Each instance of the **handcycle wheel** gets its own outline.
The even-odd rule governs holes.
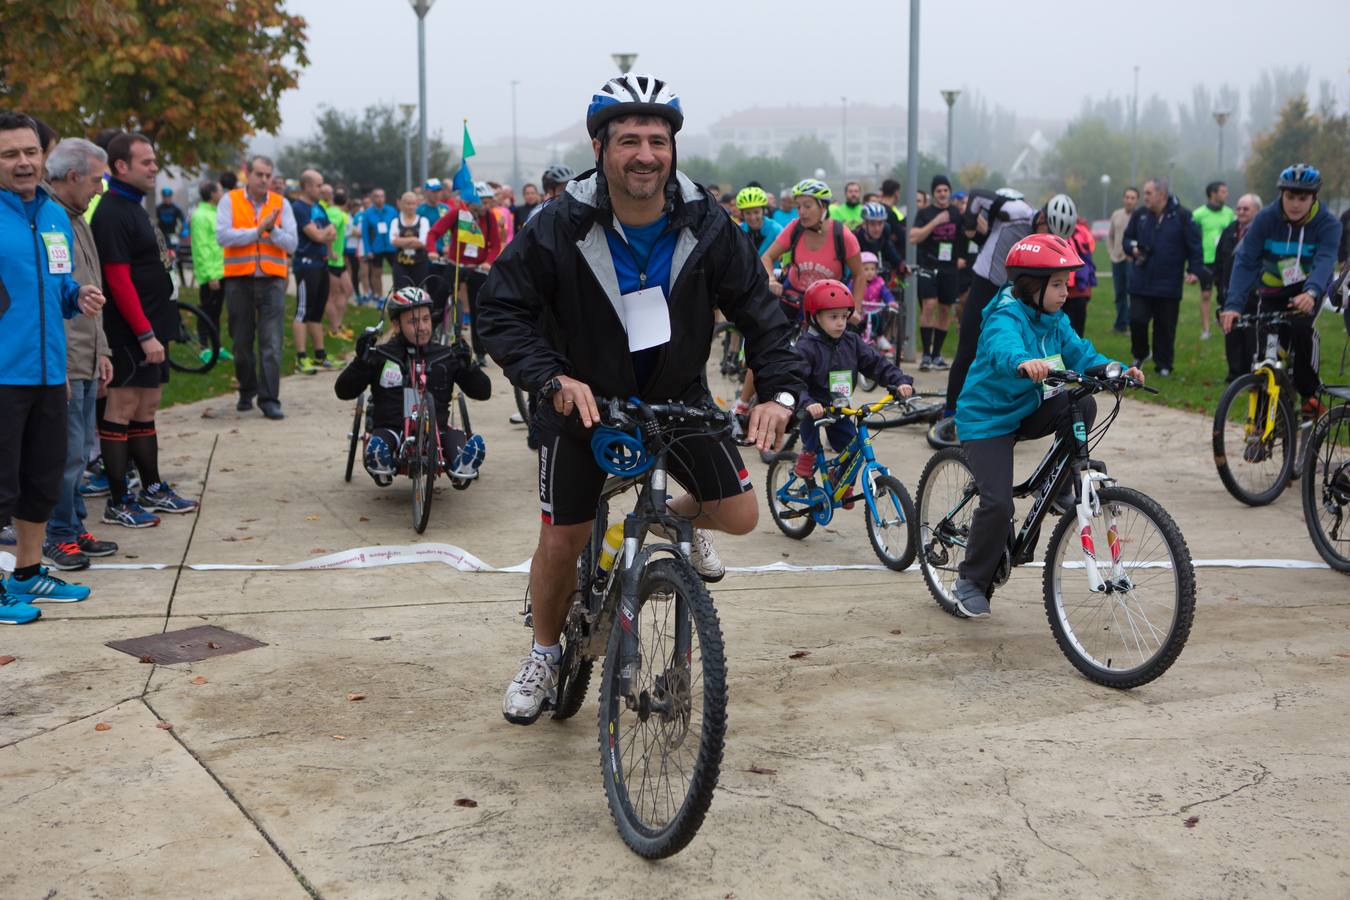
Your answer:
[[[598,721],[602,775],[610,810],[621,837],[633,851],[647,859],[666,858],[682,850],[696,834],[711,803],[719,773],[726,727],[726,676],[722,634],[711,596],[691,565],[683,559],[661,558],[650,562],[641,574],[633,629],[639,642],[642,667],[632,678],[632,689],[638,698],[632,710],[620,692],[621,628],[617,621],[611,631],[603,668]]]
[[[583,610],[574,603],[564,624],[562,639],[562,652],[552,718],[562,720],[574,716],[580,709],[586,698],[594,660],[586,654]],[[579,599],[583,607],[591,589],[591,577],[597,564],[597,558],[592,551],[593,541],[589,539],[577,563],[577,591],[574,601]]]
[[[1118,553],[1125,581],[1104,592],[1091,592],[1082,558],[1079,522],[1075,512],[1062,515],[1049,539],[1043,578],[1046,614],[1058,645],[1075,668],[1092,681],[1115,688],[1134,688],[1156,679],[1170,667],[1184,647],[1192,625],[1195,603],[1195,577],[1189,550],[1174,520],[1152,499],[1136,490],[1110,485],[1096,490],[1101,510],[1092,518],[1090,539],[1101,552],[1094,553],[1104,578],[1112,579],[1113,559]]]
[[[365,394],[361,393],[356,400],[352,427],[349,436],[349,445],[344,477],[345,481],[350,483],[352,479],[356,457],[362,431],[365,402]]]
[[[865,482],[871,501],[867,506],[867,532],[876,555],[887,568],[897,572],[904,571],[913,563],[917,550],[917,516],[913,502],[903,483],[891,475],[878,475],[870,482]]]
[[[1295,424],[1292,406],[1282,392],[1276,412],[1273,433],[1267,438],[1262,435],[1270,401],[1265,374],[1247,373],[1232,382],[1219,400],[1214,419],[1212,442],[1215,464],[1222,483],[1233,497],[1250,506],[1271,504],[1284,491],[1294,471],[1295,445]]]
[[[787,512],[808,509],[806,487],[806,482],[795,474],[794,468],[796,459],[795,453],[785,451],[778,453],[770,464],[766,474],[766,498],[771,517],[777,526],[786,536],[800,541],[812,533],[817,523],[810,514],[789,518],[784,517]],[[801,503],[786,503],[781,496],[784,491],[790,496],[801,497]]]
[[[917,517],[919,538],[918,555],[923,575],[931,594],[942,609],[955,616],[960,616],[952,589],[959,575],[959,565],[964,560],[972,516],[978,504],[978,494],[975,490],[973,474],[962,448],[956,447],[941,450],[930,458],[921,475],[918,487]]]
[[[939,414],[938,418],[932,422],[927,432],[926,437],[929,446],[936,450],[960,446],[960,442],[957,436],[954,416],[943,416]]]
[[[429,404],[424,402],[418,414],[414,447],[409,466],[413,484],[412,520],[416,533],[421,534],[425,532],[429,520],[434,494],[434,483],[438,467],[434,416]]]
[[[528,424],[530,420],[529,405],[529,398],[527,392],[518,387],[514,387],[514,397],[517,410],[522,418]]]
[[[472,436],[474,433],[471,425],[467,402],[463,392],[458,392],[457,397],[457,404],[459,413],[460,427],[464,432],[466,436]]]
[[[1316,423],[1309,438],[1301,488],[1303,512],[1310,537],[1320,556],[1336,571],[1350,574],[1350,405],[1340,405],[1330,410]]]
[[[166,359],[172,369],[183,373],[202,374],[210,370],[219,358],[220,341],[218,328],[198,306],[176,301],[178,314],[177,333],[167,342]],[[201,357],[205,350],[206,358]]]

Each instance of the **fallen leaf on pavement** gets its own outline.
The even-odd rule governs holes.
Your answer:
[[[369,518],[365,516],[361,516],[358,521],[363,522],[369,522],[370,520]]]
[[[454,801],[454,805],[458,807],[469,808],[476,808],[478,805],[477,801],[467,798],[459,798]]]
[[[353,692],[346,695],[346,700],[354,702],[364,700],[367,696],[362,693],[357,693]]]
[[[318,521],[320,518],[320,516],[316,514],[310,514],[305,517],[307,521]]]
[[[210,408],[205,408],[201,414],[201,418],[208,419],[215,418],[216,414],[214,410]]]
[[[139,658],[139,662],[143,664],[154,664],[155,660],[150,655],[144,655]]]
[[[319,547],[317,548],[311,548],[310,553],[325,553],[327,552],[326,548]]]
[[[16,657],[7,655],[5,656],[0,656],[0,666],[7,665],[16,661]]]
[[[377,636],[370,638],[373,641],[390,641],[392,636],[388,635],[383,635],[381,636]]]
[[[902,629],[897,628],[891,630],[889,634],[895,635],[899,635],[903,633]]]
[[[240,429],[236,428],[232,428],[229,433],[232,434],[238,434]]]
[[[173,727],[171,723],[164,721],[159,721],[156,726],[158,729],[165,730],[172,730]]]
[[[100,722],[95,725],[95,730],[101,732],[110,730],[112,726],[105,722]]]
[[[220,467],[217,471],[225,473],[231,473],[235,471],[233,468],[227,467]]]
[[[746,771],[752,774],[763,775],[776,775],[778,770],[774,769],[757,766],[752,766]]]
[[[342,735],[332,735],[332,739],[340,741],[345,741],[346,737]]]
[[[191,680],[192,684],[198,685],[207,684],[207,679],[203,676],[199,675]]]
[[[1191,816],[1185,820],[1183,824],[1187,828],[1193,828],[1197,825],[1200,820],[1198,816]]]
[[[216,642],[212,641],[208,641],[207,647],[210,649],[220,649],[221,645]]]
[[[802,650],[792,652],[789,656],[790,659],[801,659],[806,657],[810,655],[810,651]]]

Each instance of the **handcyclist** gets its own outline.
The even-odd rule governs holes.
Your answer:
[[[1300,314],[1287,323],[1294,383],[1304,401],[1303,414],[1317,416],[1323,411],[1317,395],[1320,386],[1318,337],[1314,324],[1333,277],[1342,228],[1340,222],[1322,206],[1317,196],[1323,182],[1318,168],[1302,163],[1284,168],[1277,181],[1278,199],[1255,215],[1237,251],[1220,320],[1224,333],[1229,333],[1241,313],[1247,293],[1255,286],[1260,313],[1290,309]]]
[[[684,121],[679,99],[663,80],[649,75],[625,74],[607,81],[592,98],[586,116],[597,168],[572,182],[508,245],[492,270],[480,299],[481,332],[490,352],[516,386],[539,393],[539,482],[542,525],[529,576],[535,642],[504,694],[503,716],[513,724],[535,722],[557,683],[561,632],[574,588],[576,561],[588,538],[605,477],[590,449],[590,430],[600,419],[596,395],[711,405],[704,372],[710,354],[715,311],[720,310],[744,335],[750,364],[758,368],[762,401],[750,416],[748,435],[762,450],[776,446],[793,413],[802,385],[789,341],[792,331],[774,300],[753,249],[705,190],[677,171],[675,137]],[[694,520],[692,565],[705,580],[718,581],[725,571],[707,532],[747,533],[757,525],[758,505],[735,443],[693,431],[671,452],[670,474],[691,492],[670,503],[672,513]]]
[[[766,252],[784,228],[768,217],[768,196],[762,188],[749,185],[736,194],[735,202],[741,216],[740,228],[749,234],[757,249],[757,253],[762,254]]]
[[[1069,274],[1084,264],[1070,243],[1055,235],[1030,235],[1012,246],[1004,263],[1010,281],[983,310],[984,324],[978,343],[978,350],[956,407],[957,430],[979,493],[979,505],[973,515],[966,550],[953,591],[959,612],[972,619],[990,615],[988,594],[1005,547],[1013,514],[1013,449],[1018,440],[1043,437],[1071,426],[1069,393],[1043,384],[1049,372],[1062,369],[1080,370],[1111,361],[1075,332],[1061,309],[1068,295]],[[1088,430],[1095,419],[1096,406],[1090,397],[1078,402]],[[1062,512],[1074,503],[1066,494],[1053,501]],[[1142,382],[1144,373],[1133,367],[1127,373]]]
[[[409,354],[416,353],[426,364],[426,389],[433,399],[445,464],[451,478],[474,479],[486,453],[481,434],[466,439],[462,431],[449,429],[449,409],[456,384],[473,400],[488,400],[491,394],[491,379],[472,360],[466,345],[460,341],[449,347],[432,341],[432,299],[426,291],[412,285],[394,292],[385,305],[395,333],[383,343],[374,343],[374,335],[363,336],[358,342],[356,355],[337,377],[334,388],[338,399],[352,400],[369,390],[372,425],[364,456],[364,466],[378,486],[388,486],[397,472],[405,420],[404,387],[412,387]]]
[[[943,423],[949,427],[969,369],[975,357],[986,307],[1007,281],[1004,262],[1012,246],[1030,234],[1050,233],[1068,240],[1073,233],[1078,216],[1076,206],[1066,194],[1055,195],[1039,210],[1024,201],[1022,193],[1005,188],[997,191],[975,190],[970,193],[963,225],[966,231],[986,231],[985,240],[972,267],[973,276],[971,289],[963,308],[958,347],[948,377],[947,397]]]

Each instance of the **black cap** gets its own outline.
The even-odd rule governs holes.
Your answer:
[[[939,185],[944,185],[951,189],[951,183],[948,177],[943,174],[937,174],[932,177],[930,188],[930,192],[934,192]]]

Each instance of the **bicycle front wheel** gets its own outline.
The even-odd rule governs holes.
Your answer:
[[[950,614],[960,616],[952,588],[959,575],[959,567],[965,556],[972,518],[979,501],[975,490],[973,476],[964,453],[959,446],[938,451],[927,463],[919,481],[917,515],[919,538],[918,553],[922,572],[931,594],[940,607]]]
[[[190,304],[177,302],[178,319],[177,332],[166,344],[166,358],[171,368],[182,373],[201,374],[207,372],[214,366],[219,356],[220,341],[218,328],[206,316],[201,309]]]
[[[889,569],[899,572],[905,571],[914,561],[917,549],[917,516],[912,499],[904,485],[895,477],[888,475],[878,475],[869,489],[870,499],[867,510],[867,528],[869,539],[878,558]]]
[[[1293,472],[1295,439],[1295,426],[1291,405],[1282,397],[1276,405],[1272,432],[1265,434],[1271,401],[1265,374],[1249,373],[1234,380],[1223,394],[1216,410],[1213,429],[1213,452],[1219,476],[1229,493],[1244,504],[1258,506],[1271,503],[1284,491]]]
[[[1100,509],[1090,522],[1091,532],[1080,532],[1077,516],[1072,512],[1061,517],[1049,540],[1043,579],[1047,619],[1057,642],[1069,661],[1090,680],[1114,688],[1134,688],[1161,676],[1179,656],[1191,629],[1195,603],[1195,576],[1189,551],[1175,522],[1154,500],[1134,489],[1104,486],[1097,491]],[[1092,592],[1085,569],[1084,552],[1093,553],[1107,586],[1105,591]]]
[[[349,445],[344,477],[346,482],[351,482],[354,466],[362,432],[365,401],[365,394],[361,393],[357,398],[355,404],[355,410],[351,432],[349,434]]]
[[[1302,502],[1305,519],[1312,542],[1323,559],[1335,570],[1350,574],[1350,406],[1342,405],[1331,410],[1317,422],[1309,438],[1301,488]]]
[[[698,575],[684,559],[662,558],[648,564],[640,579],[637,616],[631,625],[639,643],[641,667],[631,677],[632,704],[622,695],[620,678],[622,629],[617,621],[611,633],[603,669],[599,719],[599,744],[603,779],[610,810],[622,839],[635,853],[649,859],[665,858],[682,850],[697,833],[711,802],[719,775],[726,727],[726,675],[722,635],[712,599]]]
[[[424,533],[428,524],[434,495],[434,483],[438,467],[434,415],[424,401],[417,423],[417,432],[410,466],[413,484],[413,498],[412,513],[414,529],[419,534]]]

